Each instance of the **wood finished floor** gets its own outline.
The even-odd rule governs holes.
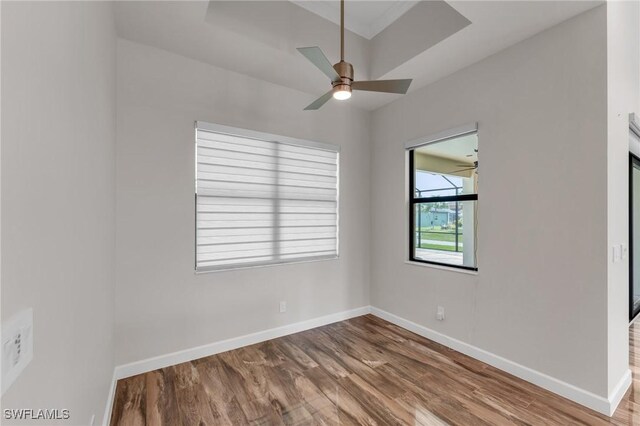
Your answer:
[[[640,424],[639,406],[636,397],[640,384],[638,367],[640,363],[640,327],[632,326],[630,330],[631,361],[634,380],[613,418],[608,418],[501,371],[373,316],[360,317],[136,376],[118,381],[110,425],[321,425],[444,425],[530,425],[610,424],[623,425]]]

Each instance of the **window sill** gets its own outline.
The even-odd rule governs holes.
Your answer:
[[[231,266],[218,268],[194,270],[194,274],[198,275],[219,272],[223,272],[236,271],[259,268],[279,266],[293,265],[337,260],[339,259],[339,254],[334,256],[322,257],[317,258],[303,259],[292,261],[272,262],[270,263],[254,264],[235,266]]]
[[[416,266],[429,268],[442,270],[460,273],[470,275],[478,275],[478,270],[471,270],[453,267],[454,266],[448,266],[432,264],[420,262],[405,260],[403,263]]]

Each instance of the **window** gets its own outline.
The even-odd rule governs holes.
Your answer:
[[[196,122],[196,272],[333,258],[338,257],[338,197],[339,153],[335,146],[205,123]]]
[[[409,167],[409,237],[410,243],[409,260],[414,261],[477,270],[476,248],[477,230],[477,220],[478,148],[475,124],[451,131],[449,136],[442,134],[430,139],[408,143]]]

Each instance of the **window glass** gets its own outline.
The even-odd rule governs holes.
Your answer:
[[[411,209],[410,252],[411,260],[473,269],[477,269],[476,253],[477,223],[477,194],[479,165],[478,160],[477,135],[475,133],[429,144],[410,150],[411,180],[410,197]]]

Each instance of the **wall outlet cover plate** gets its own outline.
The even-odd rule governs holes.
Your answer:
[[[30,308],[21,311],[2,324],[2,330],[0,336],[1,379],[1,391],[3,395],[33,358],[33,310]]]

